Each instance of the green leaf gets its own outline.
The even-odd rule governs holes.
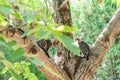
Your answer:
[[[0,50],[0,62],[5,59],[5,57],[4,52],[3,54]]]
[[[22,18],[24,19],[26,23],[31,21],[35,21],[34,20],[36,16],[36,13],[33,11],[26,11],[25,14],[26,15]],[[30,14],[31,13],[33,14]]]
[[[13,17],[14,16],[19,19],[20,19],[21,21],[22,17],[19,13],[13,13]]]
[[[0,40],[0,45],[5,47],[9,47],[6,43],[6,42]]]
[[[45,29],[41,29],[40,32],[35,33],[36,37],[39,39],[47,38],[51,36],[48,35],[50,35]]]
[[[1,74],[5,74],[8,70],[8,68],[6,67],[2,69]]]
[[[5,6],[9,5],[10,6],[8,2],[8,0],[0,0],[1,4],[0,2],[0,5],[7,5]]]
[[[74,44],[74,40],[72,39],[68,36],[66,36],[59,32],[55,31],[51,33],[63,44],[66,48],[72,52],[73,52],[74,55],[76,55],[80,56],[80,51],[79,47],[75,46]]]
[[[10,55],[4,58],[8,58],[6,59],[11,58],[11,55],[10,54],[15,50],[11,48],[13,47],[11,47],[5,42],[3,41],[0,41],[0,51],[1,51],[7,55]]]
[[[67,26],[60,26],[54,29],[57,31],[62,32],[77,32],[77,29]]]
[[[14,2],[16,0],[9,0],[10,3]]]
[[[60,42],[62,42],[65,47],[72,52],[73,52],[74,55],[76,55],[80,56],[80,51],[78,47],[73,44],[74,42],[70,37],[63,35],[58,35],[57,38]]]
[[[3,60],[2,62],[8,69],[14,78],[16,78],[16,80],[22,80],[22,78],[17,72],[13,64],[6,60]],[[4,68],[3,73],[7,71],[7,69],[5,69]]]
[[[30,30],[26,30],[22,35],[22,37],[29,35]]]
[[[5,41],[4,39],[1,35],[0,37],[0,41],[6,42]]]
[[[13,13],[12,12],[10,8],[9,7],[1,6],[0,7],[0,11],[2,11],[4,13],[9,15]]]
[[[12,63],[6,60],[3,60],[2,63],[9,69],[14,70],[12,71],[17,72],[15,69],[15,68]]]
[[[6,53],[6,52],[10,51],[8,52],[12,51],[12,48],[8,46],[6,42],[2,41],[0,41],[0,50]]]
[[[21,75],[18,74],[11,69],[9,69],[9,70],[13,77],[17,80],[23,80]]]
[[[38,24],[32,27],[35,27],[32,29],[30,29],[29,34],[30,34],[34,33],[39,32],[43,25]]]
[[[4,16],[0,14],[0,23],[4,28],[6,26],[8,22],[4,19]]]
[[[43,62],[39,59],[37,57],[31,56],[31,57],[30,61],[35,64],[40,66],[44,66],[45,65],[44,62]]]
[[[14,41],[9,42],[8,44],[9,46],[13,46],[17,44],[17,42],[13,40]]]
[[[30,73],[28,77],[28,80],[38,80],[38,78],[34,75],[36,74]]]
[[[17,58],[21,56],[23,56],[23,55],[25,51],[23,48],[19,48],[15,50],[12,55],[13,58]]]
[[[117,6],[120,6],[120,0],[112,0],[117,3]]]

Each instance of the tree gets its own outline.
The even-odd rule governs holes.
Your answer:
[[[3,35],[7,37],[11,37],[21,44],[25,44],[27,46],[23,47],[26,49],[26,57],[30,57],[30,54],[27,53],[31,53],[37,57],[35,58],[45,63],[45,64],[47,64],[42,66],[37,64],[38,69],[42,71],[49,80],[89,80],[91,77],[96,71],[99,66],[103,60],[104,56],[108,53],[107,52],[112,45],[115,40],[120,33],[119,22],[120,24],[120,20],[119,18],[120,14],[120,9],[118,9],[114,15],[113,16],[113,17],[107,25],[105,29],[102,31],[96,40],[93,44],[91,48],[91,53],[90,58],[88,61],[84,58],[76,57],[78,56],[73,55],[73,53],[64,47],[61,43],[57,44],[58,51],[62,48],[64,55],[68,55],[67,60],[65,56],[61,56],[64,57],[64,64],[62,64],[63,67],[64,65],[63,69],[59,69],[61,68],[61,65],[60,65],[58,66],[55,64],[54,63],[51,59],[46,56],[44,50],[40,49],[37,44],[35,44],[36,39],[30,36],[20,37],[20,36],[24,34],[24,31],[19,28],[12,28],[10,27],[6,29],[1,25],[0,26],[0,30],[2,34]],[[53,10],[54,8],[53,15],[54,22],[58,23],[60,25],[65,25],[72,26],[71,15],[70,16],[69,0],[61,1],[63,0],[53,0],[53,5],[54,3]],[[74,37],[71,33],[67,32],[64,32],[63,34],[71,37],[72,38]]]

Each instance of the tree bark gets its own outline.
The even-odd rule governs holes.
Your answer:
[[[6,37],[11,38],[12,38],[18,42],[21,46],[26,49],[26,53],[25,54],[26,58],[27,58],[29,59],[31,54],[35,55],[36,57],[37,58],[44,63],[45,63],[45,66],[40,66],[36,65],[40,71],[42,71],[44,73],[48,80],[62,80],[67,79],[69,80],[69,77],[67,77],[67,74],[64,74],[64,70],[63,72],[55,63],[54,64],[50,58],[48,58],[47,54],[46,56],[44,50],[43,50],[36,44],[36,40],[33,36],[29,36],[21,37],[24,32],[22,29],[18,29],[12,28],[8,29],[10,28],[7,29],[3,28],[4,27],[0,25],[0,33]],[[24,46],[21,45],[26,45]]]
[[[89,61],[85,61],[87,60],[84,58],[79,58],[75,56],[70,52],[65,49],[64,54],[68,54],[69,58],[68,59],[64,59],[65,64],[64,62],[63,67],[64,65],[63,69],[66,73],[69,76],[70,80],[89,80],[96,71],[103,60],[105,55],[106,55],[109,49],[117,37],[120,33],[120,25],[119,27],[120,21],[120,9],[118,9],[111,20],[110,21],[106,27],[98,37],[91,47],[91,52]],[[54,21],[59,24],[62,24],[72,26],[72,23],[70,13],[70,8],[69,3],[64,3],[66,2],[64,1],[68,2],[67,1],[69,2],[69,0],[63,0],[65,1],[61,0],[53,0],[54,5],[53,8],[54,9],[53,14]],[[63,4],[64,4],[66,5],[63,6]],[[71,34],[72,35],[67,35],[69,36],[73,35]],[[68,7],[69,5],[69,9]],[[69,15],[69,19],[68,17]],[[66,78],[65,80],[67,80]],[[61,7],[62,6],[62,9]]]
[[[48,80],[90,80],[91,77],[96,71],[103,60],[109,49],[112,45],[117,37],[120,33],[120,9],[118,9],[114,15],[113,16],[113,17],[105,28],[102,32],[98,37],[91,47],[91,53],[90,57],[88,61],[84,58],[82,58],[75,56],[63,46],[61,46],[64,50],[64,54],[66,54],[68,55],[67,59],[65,56],[64,59],[63,69],[62,69],[58,66],[50,59],[46,56],[44,51],[40,48],[38,46],[36,43],[36,41],[32,36],[20,37],[24,32],[19,29],[12,29],[7,29],[5,30],[0,24],[0,31],[4,36],[13,38],[14,39],[20,43],[22,45],[27,45],[24,47],[26,50],[26,57],[29,58],[30,54],[34,52],[33,56],[34,55],[37,55],[35,56],[46,64],[45,66],[38,66],[37,64],[38,69],[42,71],[44,73]],[[69,0],[66,0],[67,4],[64,4],[67,6],[62,7],[62,6],[64,2],[63,0],[53,0],[54,6],[53,5],[54,12],[53,10],[54,16],[53,14],[54,21],[60,25],[62,24],[72,26],[72,23],[70,13]],[[73,35],[70,33],[64,33],[72,38],[73,38]],[[49,68],[51,70],[48,70],[48,66]],[[12,30],[14,30],[14,34]],[[60,45],[59,43],[58,46]],[[52,70],[53,72],[50,71]],[[54,72],[56,73],[53,73]]]

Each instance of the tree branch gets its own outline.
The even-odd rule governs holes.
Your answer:
[[[116,39],[120,34],[120,7],[113,16],[110,21],[105,28],[101,33],[93,44],[91,50],[91,55],[89,61],[87,62],[84,60],[82,60],[78,69],[79,71],[77,72],[75,76],[75,80],[89,80],[94,73],[95,73],[98,68],[98,67],[102,62],[105,56],[112,45]],[[78,75],[79,73],[79,77]]]
[[[20,29],[13,29],[15,28],[8,29],[2,28],[4,27],[0,25],[0,28],[1,34],[7,37],[12,38],[18,42],[19,44],[24,45],[26,45],[22,47],[26,49],[26,51],[25,55],[28,59],[31,53],[33,53],[33,55],[34,55],[41,61],[45,63],[45,66],[38,66],[37,64],[38,69],[44,73],[46,77],[50,80],[62,80],[66,79],[70,80],[69,79],[65,73],[63,73],[65,72],[61,70],[58,66],[53,63],[51,59],[46,56],[44,50],[41,49],[36,43],[36,39],[31,36],[21,37],[23,33],[24,32]],[[49,70],[47,69],[48,67],[49,69]],[[54,72],[49,72],[52,71]]]
[[[90,57],[88,61],[84,58],[79,58],[73,55],[71,52],[64,48],[64,46],[63,45],[64,53],[68,55],[67,60],[65,57],[65,63],[61,65],[63,65],[63,70],[59,69],[59,67],[57,66],[46,56],[44,51],[40,48],[38,46],[36,43],[36,40],[30,36],[31,37],[19,37],[24,33],[18,29],[15,29],[15,32],[13,33],[12,29],[4,30],[4,29],[1,25],[0,27],[0,31],[2,31],[1,33],[7,37],[11,37],[20,43],[20,44],[25,45],[27,46],[23,47],[26,49],[26,57],[28,57],[31,55],[28,53],[34,53],[37,57],[38,58],[46,64],[46,66],[37,66],[39,70],[41,70],[49,80],[62,80],[60,79],[69,80],[89,80],[91,77],[96,71],[103,60],[105,55],[106,55],[109,49],[112,45],[117,37],[120,33],[120,7],[116,12],[113,17],[105,28],[93,44],[91,48],[91,53]],[[70,13],[69,2],[67,2],[68,0],[65,1],[68,3],[66,4],[64,2],[63,8],[61,4],[62,4],[63,0],[53,0],[53,3],[55,3],[53,7],[54,7],[54,12],[53,18],[55,22],[61,25],[61,24],[65,24],[71,26],[72,24]],[[53,71],[56,73],[56,74],[51,74],[50,70],[49,71],[47,67]],[[73,36],[73,35],[69,33],[68,36],[74,37]],[[58,74],[59,76],[55,75]],[[65,7],[66,6],[66,9]],[[33,46],[35,47],[32,47]]]

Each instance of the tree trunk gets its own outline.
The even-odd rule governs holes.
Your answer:
[[[117,37],[120,33],[120,28],[119,23],[120,25],[120,18],[119,20],[120,14],[120,10],[118,9],[113,17],[106,27],[100,35],[93,44],[91,48],[91,52],[89,61],[85,61],[87,60],[84,58],[80,58],[73,55],[72,54],[71,52],[64,50],[64,54],[67,54],[69,58],[65,57],[66,58],[68,59],[64,59],[63,69],[66,73],[69,76],[70,80],[89,80],[91,77],[96,71],[98,67],[101,63],[102,62],[104,57],[107,53],[109,49]],[[54,3],[53,7],[54,11],[53,9],[53,18],[56,23],[60,24],[69,25],[67,26],[72,26],[72,24],[70,12],[69,0],[53,0],[53,5]],[[58,46],[58,50],[60,49]],[[67,35],[69,36],[73,35],[71,34],[72,35]],[[72,37],[73,39],[73,36]]]
[[[24,56],[28,57],[31,55],[29,54],[34,52],[37,58],[44,62],[47,65],[43,66],[37,65],[38,69],[42,71],[44,73],[48,80],[90,80],[91,77],[96,71],[103,60],[104,57],[107,53],[109,49],[112,45],[115,40],[120,33],[120,9],[118,9],[111,20],[110,21],[106,27],[98,37],[94,43],[93,44],[91,48],[91,53],[90,57],[88,61],[84,58],[82,58],[75,56],[63,46],[59,43],[57,48],[62,47],[63,50],[64,48],[64,55],[68,55],[66,56],[68,57],[64,56],[64,64],[62,64],[63,68],[61,70],[61,66],[62,65],[58,66],[50,59],[46,56],[44,50],[43,50],[40,48],[38,46],[35,41],[36,41],[35,39],[28,36],[26,37],[20,37],[24,32],[19,29],[15,29],[14,30],[14,34],[13,31],[10,31],[14,29],[8,29],[6,31],[0,24],[0,33],[7,37],[11,37],[17,41],[21,44],[27,45],[23,47],[26,49],[26,55]],[[70,13],[69,0],[53,0],[54,5],[53,8],[53,16],[54,22],[58,23],[60,25],[62,24],[72,26],[72,23]],[[64,33],[72,38],[73,38],[73,35],[70,33]]]

